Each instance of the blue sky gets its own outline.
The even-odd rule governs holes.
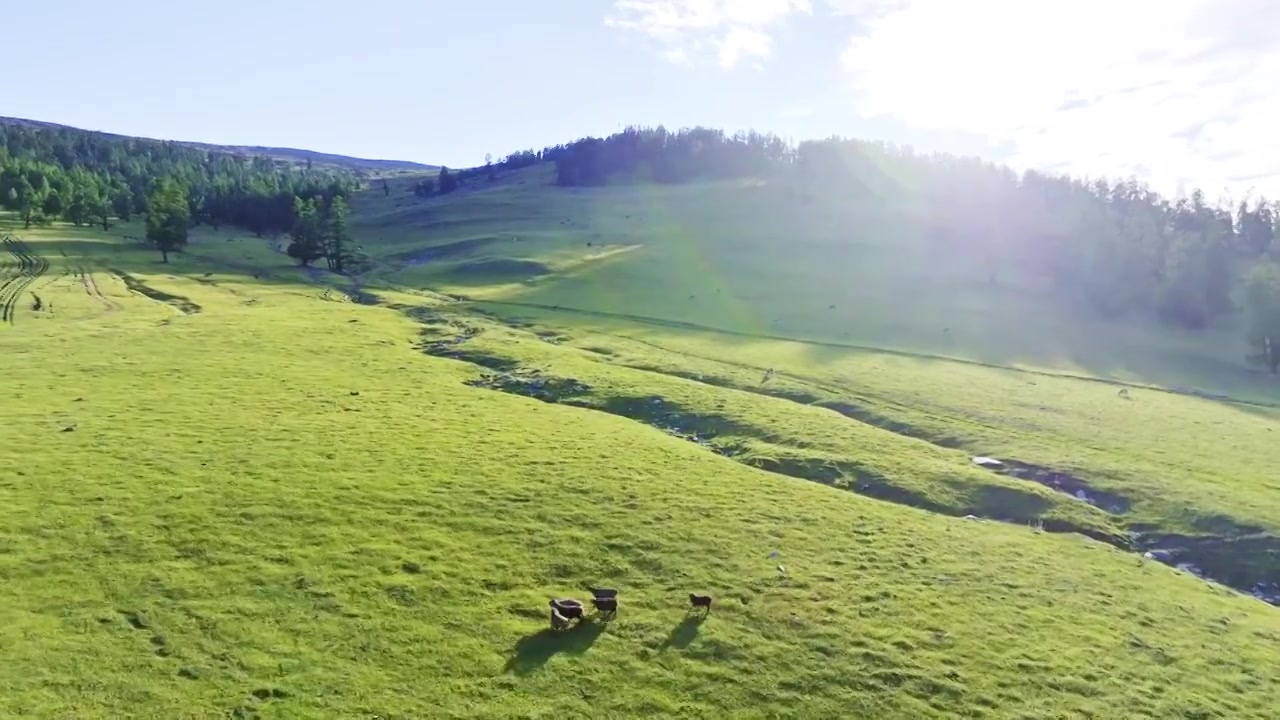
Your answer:
[[[461,166],[482,162],[483,156],[616,131],[626,124],[707,125],[731,130],[752,128],[798,139],[834,134],[880,139],[1077,174],[1136,175],[1167,191],[1191,184],[1240,194],[1252,186],[1280,195],[1280,93],[1267,90],[1280,75],[1280,4],[1271,0],[561,0],[379,0],[361,3],[225,0],[214,3],[163,3],[156,0],[39,0],[7,8],[5,50],[10,59],[0,113],[122,133],[226,143],[276,145]]]

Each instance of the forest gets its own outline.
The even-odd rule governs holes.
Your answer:
[[[233,225],[261,235],[289,232],[296,223],[296,198],[322,198],[326,203],[359,187],[357,176],[350,171],[281,162],[265,157],[250,157],[194,148],[178,143],[125,137],[61,127],[0,124],[0,207],[17,212],[25,228],[61,219],[76,225],[99,224],[107,228],[113,218],[126,222],[134,216],[148,215],[151,198],[161,192],[160,183],[170,183],[162,190],[165,198],[185,197],[188,222],[213,226]]]

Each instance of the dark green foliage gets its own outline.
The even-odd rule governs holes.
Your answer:
[[[128,187],[121,187],[115,194],[112,200],[112,209],[115,214],[121,221],[128,222],[131,216],[134,203],[132,193]]]
[[[728,136],[722,131],[699,127],[671,133],[661,126],[655,129],[631,127],[606,139],[585,138],[569,144],[545,148],[540,156],[556,163],[558,183],[567,186],[583,186],[600,185],[616,177],[674,183],[699,179],[740,177],[769,171],[790,163],[797,152],[778,136],[749,132]]]
[[[161,251],[163,262],[167,263],[169,253],[178,251],[186,246],[190,224],[190,214],[187,196],[177,184],[168,180],[161,180],[157,185],[149,200],[149,209],[146,220],[146,237]]]
[[[121,137],[68,128],[0,124],[0,198],[9,209],[18,210],[28,222],[35,210],[43,210],[50,192],[58,192],[58,214],[74,224],[99,223],[106,228],[112,215],[123,220],[148,211],[147,203],[155,179],[171,179],[185,190],[188,217],[198,223],[237,225],[261,235],[285,232],[293,226],[293,197],[322,197],[327,201],[358,186],[354,173],[335,169],[316,169],[267,159],[197,149],[183,144]]]
[[[70,186],[71,200],[64,213],[66,219],[77,225],[97,223],[101,223],[104,231],[109,230],[109,219],[111,215],[111,206],[102,194],[102,190],[94,176],[83,173],[76,173],[76,178]]]
[[[352,258],[351,240],[348,220],[349,212],[345,199],[336,196],[327,206],[324,221],[325,256],[331,271],[338,273],[343,273]]]
[[[41,209],[46,217],[57,217],[62,214],[63,209],[61,197],[56,189],[51,189],[44,198]]]
[[[1248,319],[1248,330],[1250,342],[1257,352],[1253,359],[1265,365],[1273,374],[1280,370],[1280,265],[1266,261],[1252,268],[1246,281],[1244,297],[1245,308]]]
[[[344,198],[336,197],[327,203],[320,198],[296,198],[294,203],[296,220],[291,231],[291,242],[286,251],[289,256],[295,259],[304,267],[321,258],[326,259],[330,271],[343,274],[353,257],[349,227],[349,210]]]
[[[1260,198],[1251,205],[1247,199],[1241,201],[1237,213],[1239,229],[1239,249],[1247,256],[1256,257],[1266,253],[1271,246],[1277,223],[1276,211],[1271,204]]]
[[[453,173],[446,167],[442,167],[439,174],[438,181],[438,190],[440,194],[447,194],[456,190],[460,182],[457,174]]]
[[[427,178],[418,181],[413,184],[412,189],[415,196],[422,197],[427,197],[433,195],[436,189],[435,179]]]
[[[23,216],[25,227],[29,228],[32,226],[42,226],[50,224],[54,218],[47,215],[38,207],[34,207]]]
[[[314,198],[294,198],[294,225],[290,232],[291,241],[286,251],[289,256],[295,259],[304,267],[325,256],[324,223]]]
[[[18,212],[24,223],[24,227],[29,228],[33,224],[35,215],[40,210],[41,199],[26,176],[22,176],[14,191],[15,191],[15,203],[14,207]]]
[[[515,170],[532,166],[544,161],[544,155],[543,151],[535,151],[530,149],[513,153],[497,164],[500,169]]]

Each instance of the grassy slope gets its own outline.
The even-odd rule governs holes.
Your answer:
[[[24,299],[14,326],[0,329],[8,401],[0,431],[0,484],[4,715],[102,716],[418,717],[435,714],[531,716],[595,713],[834,717],[1056,717],[1078,713],[1132,717],[1270,717],[1279,688],[1280,613],[1258,602],[1081,537],[946,517],[756,470],[630,420],[589,409],[619,397],[659,394],[778,434],[760,441],[853,458],[883,473],[969,473],[962,455],[852,424],[838,436],[828,412],[634,368],[731,374],[748,371],[680,352],[758,365],[812,351],[811,346],[735,340],[631,324],[570,328],[571,341],[555,345],[415,292],[383,292],[399,309],[340,303],[253,239],[206,236],[168,269],[126,243],[60,229],[23,235],[52,265],[32,286],[54,310],[31,311]],[[469,324],[481,333],[466,346],[591,383],[588,408],[554,405],[465,385],[481,373],[471,364],[423,355],[416,318]],[[622,586],[624,609],[617,623],[554,636],[544,629],[545,599],[600,582]],[[886,407],[956,368],[920,363],[875,375]],[[824,362],[812,356],[784,382],[827,384],[857,370],[861,354],[840,353]],[[686,618],[684,592],[714,592],[718,607],[705,622]],[[564,252],[543,256],[548,266],[590,268]],[[964,415],[966,395],[951,392],[948,412]],[[1065,513],[1085,512],[1045,493]]]
[[[1101,322],[1092,315],[1068,311],[1038,290],[1035,279],[1004,268],[998,287],[989,286],[986,259],[971,257],[963,249],[940,247],[850,210],[796,202],[784,187],[750,182],[592,189],[551,189],[546,168],[509,176],[496,188],[421,203],[399,186],[389,201],[373,192],[358,200],[355,208],[372,246],[387,260],[391,279],[406,285],[448,287],[472,296],[694,324],[756,337],[773,336],[962,358],[1004,366],[1043,368],[1166,386],[1187,386],[1280,402],[1280,388],[1244,366],[1243,336],[1230,325],[1202,334],[1165,330],[1135,319]],[[481,258],[530,259],[548,264],[554,275],[457,273],[460,265]],[[423,246],[465,242],[482,243],[465,252],[426,264],[409,262]]]
[[[963,257],[925,263],[926,246],[916,239],[878,235],[811,205],[799,219],[770,187],[747,184],[571,190],[548,189],[545,177],[516,175],[491,190],[427,202],[366,196],[358,202],[370,251],[383,257],[383,273],[390,281],[462,293],[501,315],[565,329],[585,347],[607,346],[620,364],[679,373],[696,372],[739,387],[756,386],[765,367],[779,368],[781,388],[814,398],[850,402],[921,437],[980,453],[1011,457],[1085,475],[1095,487],[1126,496],[1133,506],[1124,520],[1133,528],[1191,535],[1234,535],[1280,531],[1280,489],[1271,470],[1280,385],[1240,364],[1241,343],[1228,327],[1198,337],[1132,323],[1103,323],[1054,308],[1032,290],[990,286]],[[1255,405],[1173,395],[1149,388],[1153,385],[1193,392],[1230,393]],[[513,259],[524,262],[506,275],[474,272]],[[1119,382],[1137,384],[1131,403],[1117,397]],[[536,263],[546,268],[538,275],[517,271]]]
[[[614,363],[668,373],[695,373],[710,381],[741,387],[758,387],[764,369],[778,367],[782,377],[761,389],[781,395],[811,393],[821,400],[849,401],[924,438],[979,453],[1038,463],[1084,476],[1100,489],[1128,495],[1134,503],[1129,520],[1142,525],[1159,524],[1174,532],[1225,532],[1230,518],[1240,525],[1280,531],[1280,484],[1273,473],[1272,456],[1280,410],[1129,387],[1132,402],[1118,397],[1117,386],[1060,376],[862,351],[844,351],[776,340],[747,341],[704,332],[658,328],[497,306],[502,312],[527,321],[561,326],[572,344],[607,354]]]

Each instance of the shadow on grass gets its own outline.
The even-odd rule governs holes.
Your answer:
[[[12,234],[28,243],[34,252],[50,261],[50,271],[89,272],[105,271],[136,276],[162,274],[196,279],[215,273],[228,280],[241,279],[276,285],[330,285],[345,284],[346,278],[309,279],[295,263],[283,255],[254,259],[216,252],[226,238],[219,237],[196,237],[187,248],[170,254],[170,262],[164,263],[161,254],[141,237],[142,230],[130,227],[104,234],[95,229],[60,226],[29,232],[15,230]],[[247,242],[267,244],[271,241],[244,236]]]
[[[1001,347],[998,343],[983,343],[975,339],[957,346],[918,344],[912,350],[875,344],[873,339],[837,338],[800,332],[756,330],[748,331],[732,323],[716,325],[659,317],[601,311],[540,302],[538,293],[527,293],[518,300],[485,300],[478,304],[491,308],[500,317],[530,312],[543,316],[588,318],[603,326],[641,325],[714,336],[727,347],[738,343],[757,344],[762,340],[789,342],[804,350],[807,362],[821,366],[861,354],[902,357],[926,362],[943,361],[1020,373],[1028,377],[1045,376],[1122,387],[1144,387],[1151,384],[1165,392],[1224,403],[1251,413],[1261,411],[1269,416],[1280,406],[1280,387],[1261,372],[1239,363],[1190,351],[1168,355],[1125,352],[1102,342],[1068,344],[1053,352]],[[1175,332],[1159,326],[1136,325],[1133,331],[1153,333],[1158,338]],[[1222,334],[1202,333],[1193,337],[1207,343]],[[1079,321],[1079,328],[1092,328],[1087,320]]]
[[[547,628],[522,638],[516,644],[512,655],[504,668],[504,672],[512,672],[518,675],[527,675],[540,669],[553,657],[558,654],[582,655],[588,651],[606,628],[605,624],[589,620],[585,620],[564,631],[558,631]]]
[[[688,615],[672,630],[662,646],[663,651],[671,648],[682,649],[688,647],[696,638],[701,626],[707,618],[707,613],[693,612]]]

